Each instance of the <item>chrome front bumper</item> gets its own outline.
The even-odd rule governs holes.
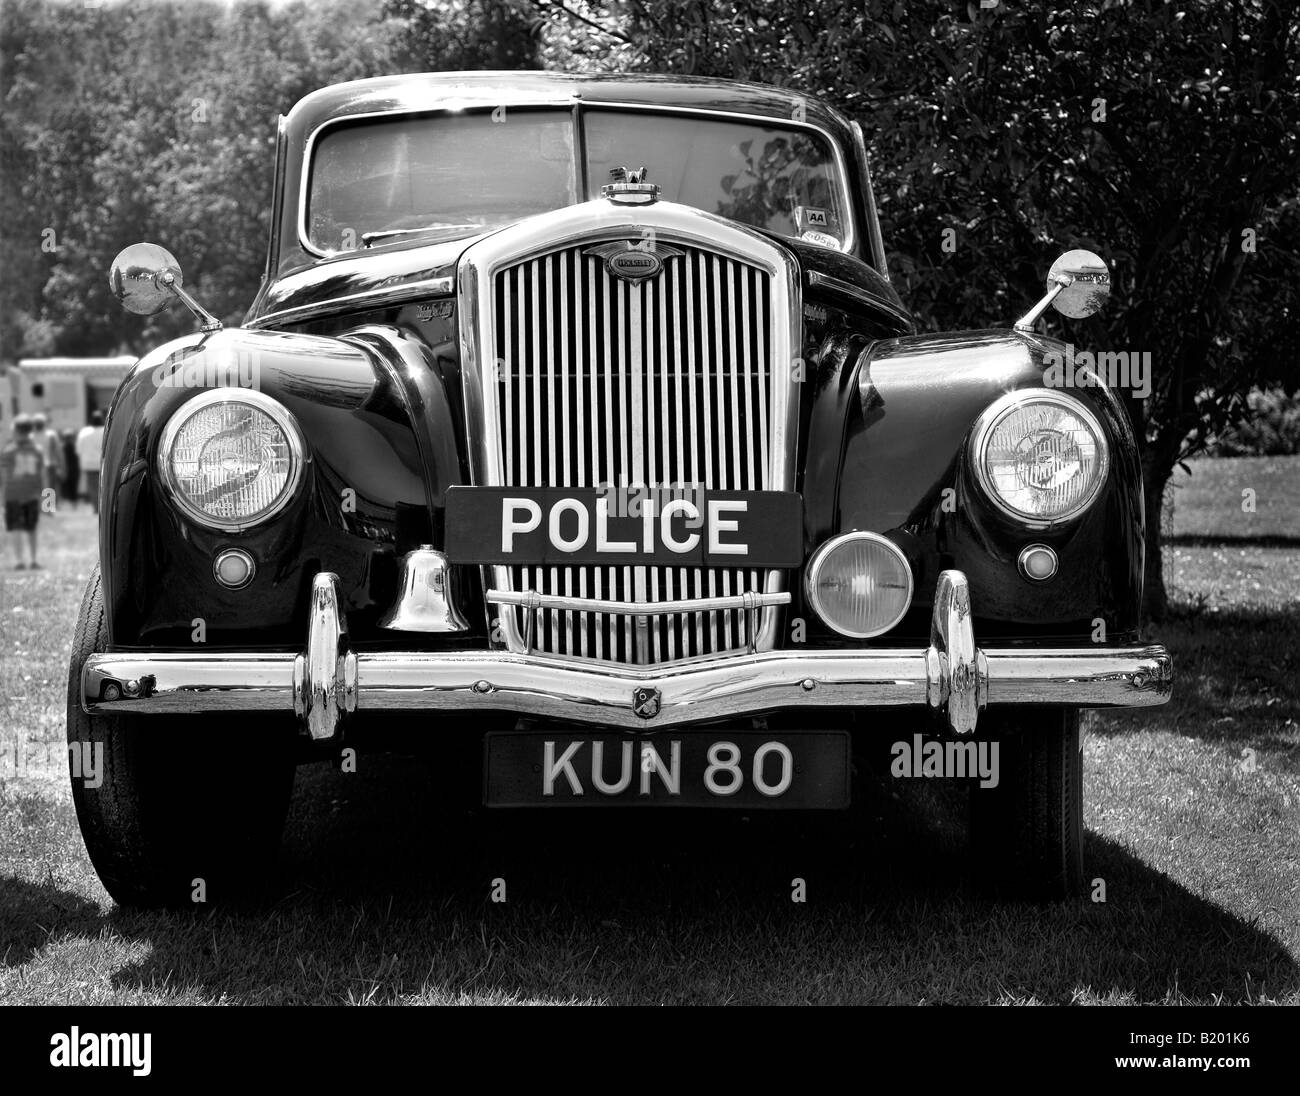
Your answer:
[[[315,578],[307,644],[303,653],[167,653],[120,651],[91,655],[82,670],[82,704],[89,713],[295,712],[312,740],[332,741],[350,712],[503,710],[642,731],[791,708],[907,706],[934,710],[957,735],[974,732],[979,711],[991,705],[1153,706],[1167,702],[1172,688],[1172,660],[1163,646],[1068,648],[976,648],[968,585],[961,571],[944,571],[936,589],[929,647],[772,651],[677,665],[640,668],[503,652],[356,652],[349,649],[333,573]]]

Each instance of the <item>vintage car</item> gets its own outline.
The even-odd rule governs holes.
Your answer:
[[[1077,250],[1052,266],[1044,296],[1016,322],[980,331],[924,335],[890,283],[861,128],[821,102],[777,88],[695,78],[452,72],[362,80],[311,93],[280,120],[266,272],[241,328],[224,328],[188,293],[174,257],[153,243],[126,247],[109,274],[124,307],[148,315],[179,299],[197,315],[200,330],[146,354],[115,393],[104,441],[100,561],[86,592],[71,662],[68,723],[76,809],[93,864],[116,901],[148,905],[217,899],[268,878],[298,763],[403,735],[437,745],[440,796],[455,784],[488,807],[838,809],[848,806],[856,756],[893,754],[889,778],[943,774],[970,784],[972,846],[980,880],[1027,895],[1066,896],[1082,884],[1081,708],[1163,704],[1171,693],[1171,659],[1139,636],[1144,512],[1132,413],[1101,377],[1051,372],[1063,344],[1034,332],[1050,303],[1072,318],[1092,314],[1110,289],[1104,262]]]

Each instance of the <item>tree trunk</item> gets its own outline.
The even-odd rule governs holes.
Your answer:
[[[1149,467],[1144,469],[1144,500],[1145,520],[1144,541],[1145,551],[1143,601],[1141,619],[1142,625],[1164,622],[1168,613],[1168,598],[1165,584],[1162,549],[1163,534],[1171,531],[1164,528],[1164,500],[1171,472]]]

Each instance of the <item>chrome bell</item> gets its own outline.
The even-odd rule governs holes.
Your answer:
[[[379,622],[380,627],[393,630],[435,633],[468,631],[469,625],[457,607],[451,589],[451,571],[446,556],[429,545],[423,545],[403,556],[399,584],[399,594],[393,606]]]

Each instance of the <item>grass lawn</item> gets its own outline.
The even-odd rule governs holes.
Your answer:
[[[1173,492],[1172,529],[1167,514],[1163,531],[1178,538],[1240,540],[1271,538],[1300,543],[1300,457],[1244,457],[1228,459],[1200,458],[1187,462],[1188,471],[1177,468],[1171,484]]]
[[[1300,1002],[1300,593],[1300,549],[1176,546],[1170,565],[1180,615],[1156,636],[1176,652],[1176,699],[1162,710],[1096,716],[1085,747],[1088,875],[1105,883],[1105,899],[1042,907],[986,901],[965,879],[964,818],[957,790],[864,776],[847,816],[485,815],[446,798],[447,779],[431,759],[363,755],[356,775],[319,765],[300,769],[285,840],[280,894],[261,906],[178,915],[128,911],[112,905],[87,862],[70,801],[63,748],[66,658],[82,583],[92,563],[92,518],[86,513],[57,516],[47,524],[46,572],[0,577],[0,1002],[109,1003],[590,1002],[594,1003],[1073,1002]],[[791,902],[793,878],[806,880],[807,903]],[[494,879],[506,880],[507,902],[489,900]]]

